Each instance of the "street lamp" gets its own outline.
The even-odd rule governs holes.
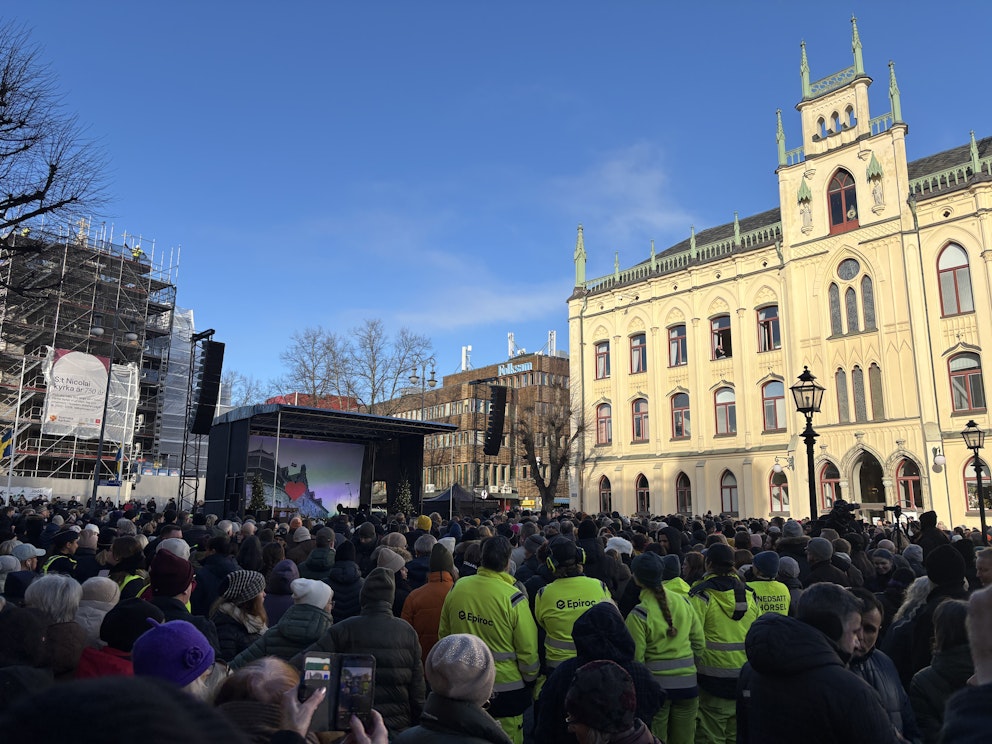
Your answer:
[[[794,384],[790,389],[793,395],[797,410],[806,417],[806,427],[802,434],[807,450],[807,466],[810,510],[811,520],[815,519],[818,513],[814,469],[814,446],[818,434],[812,429],[812,414],[819,412],[825,390],[824,387],[815,382],[816,378],[810,373],[808,367],[804,366],[804,371],[798,378],[798,383]]]
[[[979,508],[982,542],[983,548],[987,543],[987,533],[986,516],[982,483],[982,468],[979,457],[979,450],[983,448],[986,431],[979,428],[974,420],[970,420],[967,424],[965,429],[961,433],[967,448],[971,449],[973,453],[973,464],[975,471],[977,497]]]
[[[100,430],[97,449],[90,509],[91,517],[95,517],[101,466],[102,462],[111,384],[113,372],[114,355],[117,343],[117,333],[120,328],[119,318],[115,313],[111,336],[107,376],[103,405]],[[102,315],[94,315],[94,324],[90,331],[90,335],[99,338],[104,337],[106,329],[102,325]],[[131,323],[123,336],[124,340],[129,343],[134,343],[138,338]]]

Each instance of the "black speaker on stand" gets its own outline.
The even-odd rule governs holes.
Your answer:
[[[498,454],[501,447],[504,424],[507,390],[506,386],[490,386],[490,402],[491,406],[487,422],[483,451],[486,456],[494,456]]]
[[[190,428],[191,433],[197,435],[209,435],[216,409],[220,388],[224,351],[225,347],[224,343],[210,340],[203,343],[203,351],[202,372],[196,406]]]

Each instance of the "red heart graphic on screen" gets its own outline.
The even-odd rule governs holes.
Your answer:
[[[294,501],[303,495],[306,490],[306,485],[301,482],[286,482],[284,489],[289,498]]]

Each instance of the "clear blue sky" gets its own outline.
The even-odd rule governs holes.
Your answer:
[[[557,329],[559,349],[567,349],[566,297],[571,293],[576,225],[584,223],[590,278],[611,272],[616,249],[624,268],[647,257],[651,238],[661,250],[696,231],[777,206],[775,109],[783,109],[788,148],[799,146],[799,42],[805,37],[813,80],[851,65],[849,13],[857,12],[874,116],[888,111],[887,61],[895,60],[913,159],[992,133],[992,101],[987,90],[991,54],[982,34],[990,7],[985,2],[855,2],[853,6],[788,2],[432,2],[89,2],[40,0],[6,7],[2,18],[26,24],[60,82],[67,105],[102,142],[111,160],[111,201],[106,216],[116,229],[155,239],[157,252],[182,245],[178,303],[194,309],[198,328],[213,327],[227,346],[225,366],[266,380],[280,373],[279,355],[293,331],[316,323],[343,333],[364,318],[380,317],[392,331],[404,325],[434,339],[439,375],[457,371],[461,345],[472,344],[474,367],[505,360],[507,331],[530,352],[544,346],[548,329]]]

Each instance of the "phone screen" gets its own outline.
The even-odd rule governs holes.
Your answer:
[[[371,713],[374,691],[375,658],[369,655],[344,655],[341,660],[341,665],[338,680],[338,689],[335,730],[349,730],[351,715],[358,716],[367,730],[371,727]]]
[[[328,656],[321,657],[313,656],[307,656],[304,660],[303,675],[300,682],[301,692],[301,700],[305,700],[318,689],[323,688],[327,690],[325,697],[316,710],[313,716],[310,729],[314,731],[326,731],[330,729],[329,701],[331,700],[332,682],[332,658]]]

